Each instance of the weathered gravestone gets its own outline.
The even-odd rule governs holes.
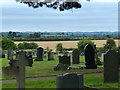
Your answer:
[[[13,59],[14,54],[13,50],[9,49],[8,52],[7,56],[8,54],[8,59],[11,60]]]
[[[27,51],[29,52],[26,52],[27,55],[33,55],[32,51]]]
[[[79,53],[78,49],[74,49],[76,50],[73,50],[72,55],[72,63],[75,64],[79,64]]]
[[[97,65],[102,65],[102,61],[101,63],[100,59],[96,53],[96,55],[95,60]]]
[[[5,58],[5,54],[3,50],[0,50],[0,58]]]
[[[59,56],[59,63],[66,64],[70,66],[70,56]]]
[[[37,47],[37,56],[35,60],[36,61],[43,61],[43,54],[44,56],[43,48],[39,47],[38,49]]]
[[[89,69],[96,69],[97,67],[96,63],[95,62],[95,51],[93,46],[89,44],[87,44],[84,49],[85,59],[85,63],[86,67],[84,68]]]
[[[96,45],[94,45],[95,53],[95,61],[97,65],[102,65],[102,61],[101,63],[99,56],[98,58],[98,55],[96,48]]]
[[[104,82],[107,82],[105,83],[110,82],[118,82],[119,80],[119,70],[118,66],[119,68],[118,61],[118,55],[114,50],[111,50],[107,51],[104,55]]]
[[[20,51],[18,52],[16,52],[16,58],[17,59],[13,60],[14,59],[10,60],[9,64],[11,65],[8,67],[4,67],[2,71],[3,71],[3,76],[7,77],[12,76],[10,75],[16,76],[17,86],[18,89],[22,89],[20,88],[24,89],[25,87],[25,66],[29,66],[32,67],[33,62],[32,58],[27,56],[26,53],[27,52]]]
[[[67,73],[69,74],[60,75],[56,77],[56,86],[58,90],[60,89],[61,90],[65,88],[69,89],[73,89],[77,88],[79,90],[80,88],[80,90],[84,88],[83,79],[83,75],[81,74],[71,74]]]
[[[54,60],[53,52],[49,51],[48,54],[48,61]]]
[[[55,68],[54,66],[54,70],[67,70],[67,69],[70,65],[70,56],[59,56],[59,63]]]

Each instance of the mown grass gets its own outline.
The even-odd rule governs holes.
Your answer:
[[[26,67],[26,77],[34,77],[45,76],[58,75],[66,73],[89,73],[96,72],[94,73],[101,72],[104,70],[102,68],[94,69],[87,70],[85,69],[74,69],[62,71],[54,71],[54,69],[53,69],[58,63],[58,56],[56,55],[54,55],[55,60],[53,61],[47,61],[47,58],[44,59],[44,61],[34,61],[33,66],[31,67]],[[2,62],[2,66],[4,67],[9,66],[9,60],[7,60],[6,58],[1,60],[4,62]],[[80,63],[82,64],[73,64],[70,66],[74,66],[72,65],[76,66],[79,65],[77,66],[84,65],[84,63]],[[80,59],[81,62],[84,62],[84,56],[81,56]],[[11,79],[16,77],[11,77],[9,78],[2,78],[5,79]]]
[[[55,71],[53,70],[54,66],[56,66],[58,63],[58,56],[56,55],[54,55],[55,60],[53,61],[47,61],[47,58],[44,59],[44,61],[40,61],[40,62],[35,61],[34,60],[33,67],[26,67],[26,78],[31,77],[49,76],[53,75],[57,76],[55,75],[62,75],[66,73],[75,73],[84,74],[84,85],[91,86],[91,87],[104,88],[118,88],[119,83],[103,83],[103,74],[99,74],[99,73],[103,72],[103,66],[99,66],[99,68],[97,69],[76,69],[61,71]],[[42,78],[44,79],[36,80],[26,80],[26,88],[56,88],[56,78]],[[3,83],[3,88],[16,88],[16,82],[6,82],[8,83]],[[5,57],[5,59],[0,60],[0,64],[1,62],[3,67],[9,66],[9,59],[8,61]],[[81,62],[84,62],[84,56],[81,56],[80,59]],[[6,77],[0,79],[12,79],[16,77],[4,78]],[[85,65],[82,63],[80,64],[71,64],[74,65]]]
[[[88,74],[90,75],[87,74],[85,75],[84,76],[84,85],[87,86],[88,86],[96,88],[118,88],[119,87],[119,83],[104,83],[103,80],[103,75],[101,74]],[[42,78],[44,79],[36,80],[30,80],[28,81],[27,79],[26,84],[26,88],[56,88],[56,78],[46,78],[48,79]],[[16,88],[16,82],[10,82],[8,83],[3,83],[3,88]]]

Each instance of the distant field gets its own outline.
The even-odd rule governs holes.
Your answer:
[[[37,44],[45,49],[48,47],[51,49],[55,49],[57,44],[59,43],[63,43],[63,47],[66,48],[77,48],[77,42],[80,42],[78,41],[25,41],[28,42],[33,42],[37,43]],[[97,46],[98,47],[103,47],[106,42],[106,40],[92,40]],[[24,41],[18,41],[20,42],[16,41],[15,42],[16,44],[21,43]],[[115,41],[118,46],[118,40],[115,40]]]

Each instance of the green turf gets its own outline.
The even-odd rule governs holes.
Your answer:
[[[58,63],[58,56],[56,55],[54,55],[55,60],[53,61],[47,61],[47,57],[46,59],[43,60],[45,61],[34,61],[33,66],[31,67],[26,67],[26,77],[32,77],[45,76],[58,75],[66,73],[86,73],[97,72],[101,72],[104,70],[102,69],[101,68],[88,70],[84,69],[83,70],[81,69],[76,69],[61,71],[54,71],[54,69],[53,69]],[[2,61],[2,66],[4,67],[9,66],[9,60],[5,59],[2,59],[3,63]],[[84,58],[82,55],[80,58],[81,60],[79,61],[84,62]],[[71,64],[75,66],[76,65],[81,66],[79,65],[83,65],[83,63],[79,64]],[[14,78],[16,77],[12,77],[8,78],[2,78],[5,79],[9,79]]]
[[[84,75],[84,85],[87,86],[98,88],[118,88],[118,86],[119,88],[118,83],[103,83],[103,78],[102,74],[93,74],[89,75],[91,74],[87,75],[88,74]],[[56,88],[56,78],[52,78],[48,79],[47,77],[47,79],[43,78],[45,79],[35,80],[30,80],[28,81],[27,79],[26,84],[26,88]],[[9,83],[3,83],[3,88],[16,88],[16,82],[11,82]]]

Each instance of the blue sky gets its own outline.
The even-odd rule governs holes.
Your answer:
[[[81,2],[82,6],[82,8],[78,9],[69,10],[62,12],[58,11],[60,10],[56,10],[49,8],[44,8],[46,7],[35,9],[31,8],[26,5],[14,2],[10,3],[7,4],[3,3],[2,8],[2,17],[0,17],[0,18],[2,21],[2,30],[3,32],[10,31],[14,31],[25,32],[29,31],[34,32],[45,32],[43,31],[50,32],[93,32],[95,31],[100,32],[98,31],[109,32],[118,31],[118,3],[116,2],[97,2],[91,1],[93,2]]]

